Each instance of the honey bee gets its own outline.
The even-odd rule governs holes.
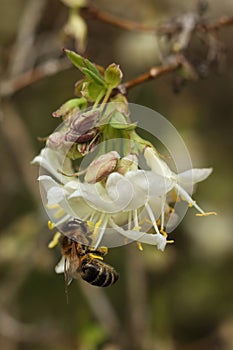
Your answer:
[[[91,243],[91,237],[89,236],[93,233],[88,231],[88,224],[77,219],[74,219],[69,221],[63,229],[64,235],[61,236],[60,241],[61,250],[62,254],[65,258],[65,268],[64,266],[66,286],[70,283],[73,278],[77,279],[79,274],[83,280],[94,286],[105,287],[112,285],[118,280],[119,276],[113,267],[107,264],[103,261],[103,257],[107,254],[107,248],[103,247],[95,249],[89,246]],[[78,242],[85,240],[85,244]]]

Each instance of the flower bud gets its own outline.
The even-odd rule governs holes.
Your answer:
[[[122,72],[117,64],[113,63],[114,64],[109,65],[105,71],[104,76],[106,82],[113,88],[117,87],[120,83],[122,79],[123,74],[122,73]]]
[[[64,134],[63,134],[60,132],[53,132],[49,137],[47,141],[47,146],[52,149],[59,149],[63,147],[65,142],[65,139]]]
[[[97,121],[100,115],[100,111],[96,110],[92,111],[90,111],[86,113],[80,113],[80,112],[73,116],[71,123],[71,129],[78,133],[80,135],[84,134],[95,127],[97,123]]]
[[[85,181],[89,183],[95,183],[100,181],[107,177],[108,175],[114,171],[117,165],[118,161],[120,157],[118,153],[116,151],[112,151],[107,153],[100,156],[91,163],[87,170],[85,177]]]

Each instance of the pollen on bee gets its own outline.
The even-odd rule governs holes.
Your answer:
[[[93,253],[89,253],[89,256],[93,258],[94,259],[104,260],[103,259],[103,257],[99,255],[97,255]]]

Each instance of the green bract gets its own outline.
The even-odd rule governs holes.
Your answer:
[[[135,123],[131,123],[129,124],[124,115],[121,113],[117,111],[115,111],[112,116],[110,120],[109,119],[109,123],[113,128],[117,129],[132,130],[136,128],[136,124]]]
[[[64,103],[59,109],[52,113],[53,117],[59,117],[64,116],[74,111],[74,109],[78,109],[83,110],[81,109],[86,109],[87,105],[87,100],[83,97],[81,98],[77,98],[71,99]]]
[[[118,64],[117,66],[114,62],[113,64],[109,65],[105,71],[104,76],[106,83],[112,87],[113,88],[117,87],[120,83],[123,75],[121,70],[120,69]]]

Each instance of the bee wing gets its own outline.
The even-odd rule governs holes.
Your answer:
[[[76,280],[78,277],[78,271],[79,265],[80,265],[75,246],[75,243],[73,243],[71,253],[69,257],[67,257],[63,255],[61,259],[55,267],[55,272],[59,274],[62,273],[64,273],[66,284],[67,285],[69,285],[74,277]]]
[[[71,253],[68,260],[67,258],[65,261],[65,268],[66,280],[68,285],[70,284],[73,278],[77,279],[79,274],[78,273],[78,269],[80,265],[80,260],[77,254],[76,245],[73,241],[72,246]]]

